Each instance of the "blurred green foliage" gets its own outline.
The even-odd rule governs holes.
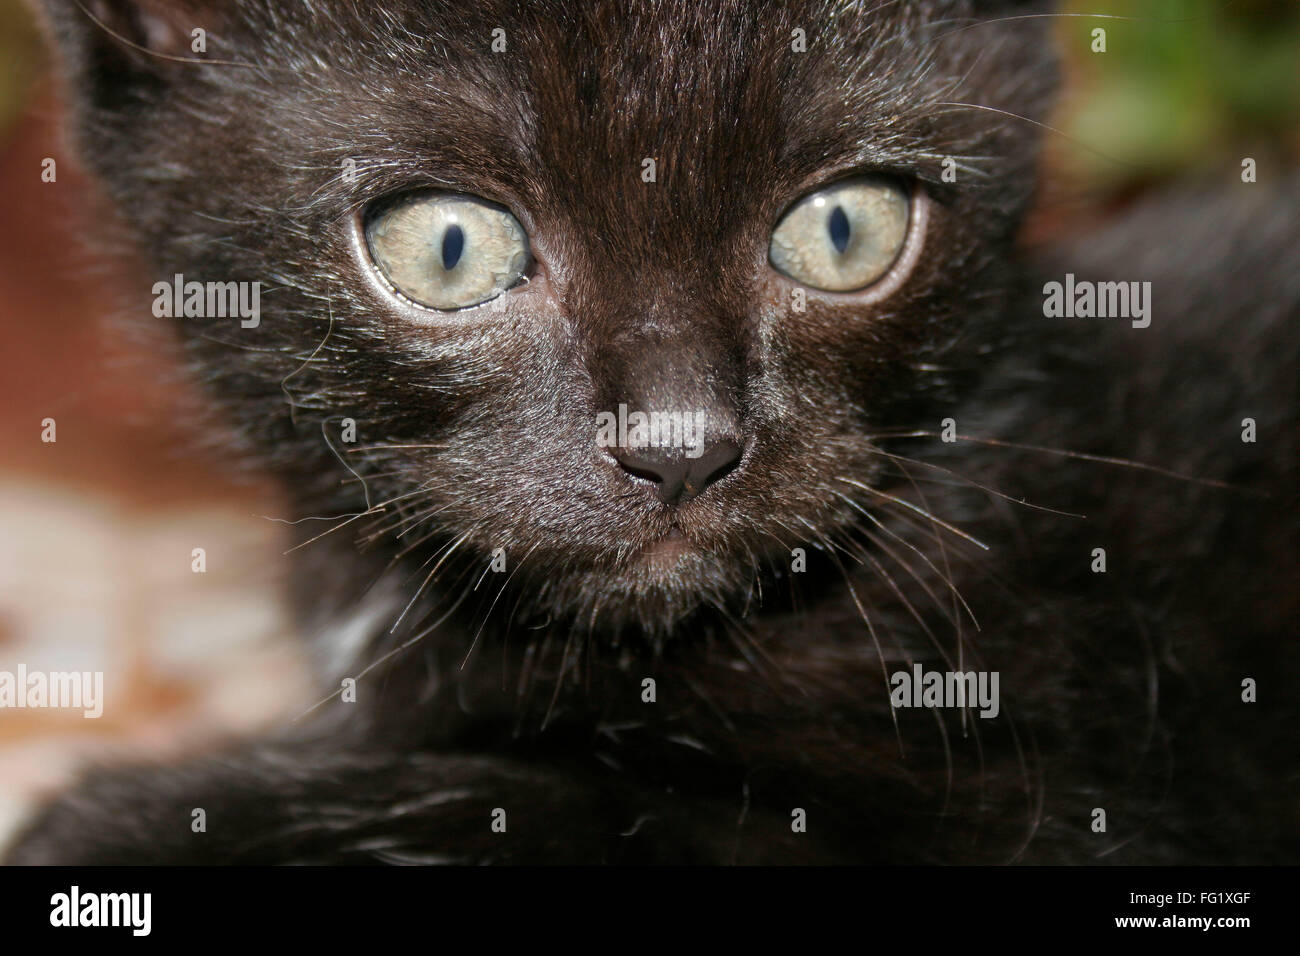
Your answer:
[[[1229,162],[1257,153],[1284,156],[1295,162],[1300,145],[1300,0],[1068,0],[1062,10],[1077,14],[1107,14],[1128,19],[1105,19],[1093,16],[1062,18],[1058,35],[1065,50],[1070,88],[1058,123],[1072,138],[1120,162],[1110,161],[1086,149],[1065,149],[1058,153],[1064,165],[1095,188],[1115,188]],[[1094,28],[1106,30],[1106,53],[1092,52]]]

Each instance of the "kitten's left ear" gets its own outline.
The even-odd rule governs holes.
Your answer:
[[[227,59],[223,51],[212,47],[212,35],[220,33],[228,0],[37,0],[38,13],[58,54],[64,78],[71,84],[74,98],[104,105],[120,102],[119,94],[127,87],[164,82],[168,70],[183,69],[196,62]]]

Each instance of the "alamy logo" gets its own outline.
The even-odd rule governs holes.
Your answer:
[[[952,672],[924,671],[919,663],[913,665],[912,671],[897,671],[889,678],[893,689],[889,697],[894,708],[925,707],[930,708],[962,708],[978,706],[980,718],[995,718],[999,712],[999,672]]]
[[[56,672],[28,671],[25,664],[19,664],[16,672],[0,671],[0,708],[81,708],[85,718],[100,718],[103,711],[103,672]]]
[[[1151,321],[1151,282],[1094,282],[1086,280],[1076,281],[1073,274],[1067,274],[1064,283],[1052,280],[1043,286],[1044,301],[1043,310],[1044,317],[1091,318],[1129,318],[1133,328],[1147,328]]]
[[[661,448],[674,447],[686,449],[686,458],[699,458],[703,452],[703,434],[705,426],[705,412],[697,411],[693,414],[681,412],[660,413],[628,412],[626,404],[619,404],[617,413],[606,411],[597,414],[597,442],[600,447],[638,448],[657,447]]]
[[[77,885],[72,885],[69,893],[56,893],[51,898],[50,925],[56,927],[130,927],[134,936],[148,936],[151,931],[151,893],[82,893]]]
[[[239,317],[242,328],[256,328],[260,322],[260,282],[211,282],[185,281],[183,274],[175,274],[173,282],[159,281],[151,288],[154,296],[153,313],[156,317],[216,318]]]

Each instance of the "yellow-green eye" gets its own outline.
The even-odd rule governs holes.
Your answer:
[[[430,309],[451,310],[466,308],[492,299],[521,282],[530,262],[529,244],[523,228],[510,212],[485,200],[461,194],[425,193],[386,203],[366,218],[365,240],[373,261],[392,287],[404,296]]]
[[[907,236],[910,206],[908,193],[894,180],[880,176],[862,176],[837,183],[801,199],[786,212],[772,233],[769,255],[773,267],[796,282],[826,291],[841,292],[860,290],[881,278],[898,258]]]

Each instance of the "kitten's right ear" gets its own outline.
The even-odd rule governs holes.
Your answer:
[[[36,5],[60,60],[62,74],[72,87],[74,95],[104,106],[119,100],[119,94],[131,85],[155,83],[164,78],[167,70],[220,58],[221,54],[209,48],[209,35],[221,28],[223,0],[36,0]]]

